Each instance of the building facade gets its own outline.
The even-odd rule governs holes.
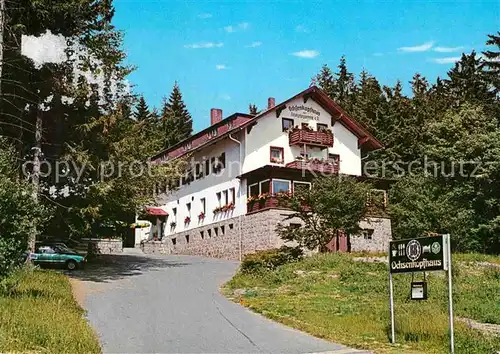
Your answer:
[[[280,206],[274,195],[280,192],[292,192],[298,188],[309,188],[314,177],[320,175],[344,174],[358,176],[362,174],[361,156],[363,152],[380,148],[382,144],[318,88],[313,86],[277,105],[274,98],[269,98],[266,110],[256,115],[236,113],[224,119],[221,109],[211,109],[210,127],[153,157],[152,163],[164,163],[179,158],[187,158],[188,167],[184,175],[169,189],[165,186],[159,186],[157,193],[157,207],[147,209],[150,214],[156,216],[156,221],[143,228],[136,229],[136,244],[141,243],[144,251],[150,253],[196,254],[238,260],[242,255],[262,249],[277,247],[284,244],[274,231],[277,223],[282,221],[290,212]],[[333,250],[385,250],[390,238],[390,220],[383,218],[368,218],[362,222],[373,229],[364,236],[356,235],[334,243]]]

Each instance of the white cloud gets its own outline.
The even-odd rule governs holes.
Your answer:
[[[463,46],[453,47],[438,47],[440,46],[436,47],[433,50],[437,52],[444,53],[458,52],[465,48]]]
[[[304,50],[300,51],[292,53],[290,54],[292,55],[303,58],[314,58],[320,54],[318,51],[314,50]]]
[[[226,100],[231,100],[231,96],[227,94],[221,94],[220,97],[221,99]]]
[[[434,43],[434,41],[430,41],[423,44],[415,46],[410,46],[402,47],[398,48],[399,51],[406,52],[424,52],[429,50],[433,47]]]
[[[216,67],[217,70],[223,70],[228,69],[226,65],[222,64],[217,64]]]
[[[184,45],[185,48],[191,49],[210,48],[219,48],[223,46],[223,43],[221,42],[216,43],[214,42],[206,42],[202,43],[199,43]]]
[[[212,16],[212,14],[210,13],[201,13],[203,14],[199,14],[198,17],[202,19],[204,19],[211,18]]]
[[[299,25],[295,27],[295,31],[297,32],[304,33],[309,33],[309,30],[303,25]]]
[[[236,25],[229,25],[225,27],[224,28],[225,31],[229,33],[233,33],[240,30],[244,30],[248,29],[249,25],[249,23],[247,22],[243,22]]]
[[[62,63],[67,59],[65,51],[66,47],[66,41],[64,37],[60,35],[55,35],[48,31],[46,33],[38,37],[23,35],[21,41],[21,53],[33,60],[36,67],[39,67],[45,63]]]
[[[460,57],[447,57],[443,58],[434,58],[430,60],[433,62],[439,64],[447,64],[454,63],[460,60],[462,58]]]
[[[247,48],[251,48],[258,47],[262,45],[262,42],[258,41],[256,41],[252,43],[251,44],[246,46]]]

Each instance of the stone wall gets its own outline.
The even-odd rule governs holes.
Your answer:
[[[391,240],[392,236],[391,220],[389,218],[373,217],[369,217],[360,222],[360,227],[365,230],[359,235],[351,235],[350,240],[352,252],[364,251],[375,252],[387,252],[389,247],[389,241]]]
[[[162,241],[151,241],[141,243],[141,249],[147,254],[173,254],[196,255],[234,260],[239,260],[241,256],[261,250],[282,247],[285,243],[275,232],[276,225],[281,222],[286,225],[293,223],[301,224],[300,219],[283,220],[292,211],[277,209],[268,209],[248,215],[228,219],[208,225],[171,235],[166,235]],[[351,237],[352,251],[386,251],[391,236],[390,219],[368,218],[360,224],[363,229],[375,229],[371,239],[365,239],[363,235]]]
[[[82,239],[81,241],[88,244],[92,244],[95,251],[99,254],[114,254],[123,252],[123,241],[120,239]]]

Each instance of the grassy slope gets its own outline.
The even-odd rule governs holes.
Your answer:
[[[71,286],[67,277],[62,274],[53,271],[35,270],[21,270],[0,282],[0,352],[70,353],[100,353],[100,348],[96,335],[83,317],[84,312],[73,298]]]
[[[408,300],[411,279],[410,275],[395,275],[396,336],[398,345],[391,346],[388,339],[389,323],[387,265],[379,263],[355,263],[350,256],[338,254],[322,254],[295,263],[286,265],[273,272],[251,275],[238,273],[223,289],[224,293],[259,313],[286,324],[324,338],[358,348],[373,350],[377,353],[443,353],[448,351],[447,279],[442,271],[428,274],[428,290],[429,300],[420,302]],[[468,317],[479,321],[500,324],[500,269],[484,267],[463,262],[476,260],[470,257],[463,257],[454,272],[454,303],[456,316]],[[461,323],[456,321],[456,353],[491,353],[494,348],[500,351],[500,337],[485,336],[476,331],[468,329]],[[236,289],[246,289],[242,297],[234,295]]]

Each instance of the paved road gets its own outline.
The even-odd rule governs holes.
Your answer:
[[[128,251],[123,255],[110,257],[102,267],[94,267],[75,273],[74,277],[81,279],[80,288],[85,291],[84,305],[88,311],[88,319],[99,335],[104,353],[311,353],[330,352],[339,354],[360,352],[321,340],[271,321],[229,301],[219,294],[219,287],[232,276],[238,263],[198,257],[178,256],[147,256],[135,251]]]

